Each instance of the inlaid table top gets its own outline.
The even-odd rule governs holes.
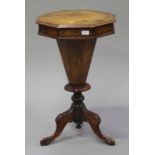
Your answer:
[[[44,25],[57,28],[83,28],[87,27],[88,28],[92,28],[94,27],[108,24],[116,22],[115,21],[115,15],[112,15],[114,14],[99,11],[91,10],[63,10],[61,11],[51,12],[44,14],[40,16],[39,16],[36,22],[38,24]]]

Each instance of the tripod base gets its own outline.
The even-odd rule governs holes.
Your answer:
[[[64,128],[67,124],[67,123],[72,122],[76,123],[76,128],[81,128],[83,121],[88,122],[95,134],[104,142],[109,145],[115,145],[115,141],[111,138],[106,136],[103,134],[102,133],[99,126],[101,121],[100,117],[95,113],[91,111],[88,110],[83,102],[84,98],[84,96],[80,93],[82,92],[75,92],[73,96],[72,97],[73,102],[70,108],[70,109],[65,112],[58,115],[55,121],[56,121],[56,128],[55,133],[51,136],[45,138],[40,141],[40,144],[43,146],[48,145],[54,141],[62,132]]]

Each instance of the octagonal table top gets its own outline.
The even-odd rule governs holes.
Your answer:
[[[36,23],[42,25],[44,25],[57,28],[83,28],[88,27],[86,28],[91,28],[99,26],[108,24],[113,23],[117,20],[116,19],[115,15],[114,15],[110,13],[100,11],[90,10],[62,10],[60,11],[50,12],[42,15],[38,17]]]

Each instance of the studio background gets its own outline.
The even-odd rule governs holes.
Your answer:
[[[100,155],[104,153],[107,155],[128,155],[128,97],[129,93],[128,82],[128,78],[129,74],[128,69],[128,29],[129,25],[128,20],[129,20],[128,13],[128,0],[80,0],[76,1],[72,0],[26,0],[26,105],[26,155],[52,155],[50,154],[59,155],[69,155],[74,153],[74,155],[89,153],[89,155]],[[87,81],[91,84],[92,88],[88,91],[84,93],[86,106],[91,110],[97,112],[100,116],[102,120],[101,124],[101,128],[104,133],[116,139],[116,146],[112,147],[100,142],[87,123],[83,123],[83,128],[80,130],[75,129],[75,125],[73,123],[67,125],[62,134],[55,142],[55,143],[45,147],[40,147],[39,142],[43,137],[48,136],[54,132],[55,128],[55,119],[58,114],[67,110],[70,106],[72,93],[66,92],[64,89],[64,85],[68,82],[58,48],[55,40],[50,38],[37,35],[38,27],[35,23],[37,17],[42,14],[51,11],[62,10],[64,9],[92,9],[109,12],[116,14],[117,20],[115,24],[115,34],[100,38],[97,41],[92,61],[89,72]]]

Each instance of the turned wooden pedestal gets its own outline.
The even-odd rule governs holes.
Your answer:
[[[39,25],[39,34],[45,36],[57,39],[57,43],[61,54],[62,59],[65,69],[69,83],[65,86],[65,90],[73,92],[72,100],[73,102],[70,108],[65,112],[58,115],[56,119],[56,129],[54,134],[41,140],[40,145],[48,145],[59,136],[62,132],[67,123],[72,122],[76,123],[76,128],[81,128],[83,122],[88,122],[96,135],[104,142],[110,145],[114,145],[115,141],[111,138],[104,135],[101,131],[99,127],[101,121],[99,116],[95,113],[87,109],[83,101],[84,99],[82,92],[86,91],[90,88],[90,84],[86,83],[87,77],[97,38],[102,36],[109,35],[114,33],[114,28],[115,16],[109,13],[102,12],[90,10],[66,10],[62,11],[54,12],[49,13],[39,16],[36,23]]]

